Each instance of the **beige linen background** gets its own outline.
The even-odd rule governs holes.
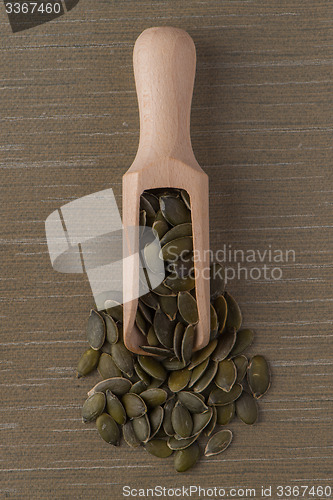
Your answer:
[[[277,499],[276,485],[328,485],[332,477],[332,298],[329,286],[333,264],[329,236],[332,225],[331,169],[332,143],[332,5],[331,1],[217,0],[138,1],[134,0],[81,0],[76,8],[57,20],[13,35],[2,2],[0,6],[1,38],[1,199],[0,478],[0,498],[20,499],[122,499],[122,486],[140,487],[192,485],[257,488],[256,498],[260,498],[260,485],[273,486],[272,498]],[[48,215],[63,204],[83,196],[112,186],[121,206],[121,178],[134,159],[139,137],[138,113],[132,67],[133,43],[143,29],[158,25],[173,25],[189,31],[197,47],[197,73],[193,101],[191,130],[195,155],[210,178],[210,246],[215,250],[231,245],[233,249],[295,249],[296,259],[281,263],[282,280],[244,279],[231,281],[227,287],[241,304],[245,325],[254,329],[257,335],[250,352],[264,354],[271,362],[273,377],[271,390],[260,404],[260,420],[251,428],[236,420],[229,426],[234,432],[234,442],[227,452],[212,459],[206,459],[186,475],[176,475],[171,461],[158,461],[141,449],[113,448],[101,441],[93,426],[82,425],[79,412],[87,391],[98,377],[76,380],[75,364],[86,346],[85,325],[93,301],[86,276],[57,274],[51,267],[45,239],[44,222]],[[245,268],[261,267],[263,263],[244,263]]]

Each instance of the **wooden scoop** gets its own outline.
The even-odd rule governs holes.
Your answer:
[[[208,342],[210,334],[209,235],[209,221],[208,178],[197,162],[192,149],[190,135],[190,112],[195,74],[196,58],[195,46],[191,37],[183,30],[171,27],[158,27],[145,30],[136,41],[133,54],[135,79],[140,113],[140,140],[137,155],[132,165],[122,178],[124,242],[124,255],[130,253],[134,259],[130,262],[125,258],[123,262],[124,341],[127,348],[133,352],[148,355],[138,346],[147,344],[147,340],[134,324],[138,303],[138,299],[127,301],[127,298],[134,297],[139,285],[139,271],[138,238],[130,243],[126,235],[126,227],[139,226],[140,196],[144,190],[165,187],[181,188],[186,190],[190,196],[193,234],[193,246],[195,257],[196,296],[198,305],[199,321],[196,327],[196,338],[194,350],[202,349]]]

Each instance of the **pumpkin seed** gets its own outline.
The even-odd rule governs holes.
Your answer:
[[[169,376],[168,383],[168,385],[171,391],[175,393],[180,391],[184,389],[188,384],[191,376],[191,372],[186,368],[184,368],[176,371],[172,371]]]
[[[160,300],[159,300],[161,308],[161,309],[164,313],[171,321],[175,319],[176,318],[177,310],[178,310],[177,305],[177,298],[173,296],[160,296]]]
[[[153,388],[155,389],[151,389],[145,390],[142,394],[141,392],[141,397],[145,402],[149,408],[153,408],[160,405],[164,404],[167,398],[167,392],[163,389],[157,388]]]
[[[158,388],[162,385],[163,385],[164,381],[165,380],[160,380],[152,377],[151,382],[147,388],[146,389],[146,390]]]
[[[242,323],[242,315],[239,307],[237,303],[233,297],[227,292],[225,292],[224,296],[227,303],[228,312],[227,315],[226,326],[228,329],[233,328],[235,328],[237,332],[240,328]]]
[[[104,392],[107,390],[109,390],[117,396],[121,396],[128,392],[131,389],[132,385],[131,381],[125,378],[121,377],[113,377],[108,379],[100,381],[88,392],[88,396],[89,396],[97,392]]]
[[[149,417],[150,425],[151,429],[150,440],[154,437],[156,436],[160,429],[163,421],[164,415],[164,411],[162,407],[161,406],[157,406],[149,413]]]
[[[247,369],[248,363],[248,359],[243,355],[239,355],[235,357],[234,356],[233,361],[237,370],[237,375],[236,382],[238,383],[242,382],[245,376]]]
[[[185,237],[177,238],[177,239],[170,241],[164,245],[161,249],[160,254],[161,258],[168,261],[174,261],[180,257],[180,256],[192,251],[193,249],[193,238],[187,236]]]
[[[87,326],[87,336],[88,342],[91,348],[97,350],[101,348],[104,343],[105,339],[106,332],[105,325],[103,318],[97,311],[91,310]]]
[[[147,389],[148,385],[142,380],[139,380],[133,384],[129,392],[132,393],[134,393],[140,395],[143,391]]]
[[[140,446],[140,442],[137,437],[134,431],[132,421],[128,420],[122,427],[123,437],[126,443],[131,447],[136,448]]]
[[[249,425],[253,425],[256,421],[258,417],[258,409],[256,401],[249,393],[243,392],[240,398],[239,397],[235,403],[236,407],[236,413],[239,418],[245,423]]]
[[[111,353],[111,344],[106,340],[103,345],[99,351],[100,355],[102,353],[105,353],[110,355]]]
[[[202,376],[206,369],[209,363],[209,358],[205,359],[200,365],[196,366],[192,371],[190,382],[189,381],[188,387],[191,388],[200,378]]]
[[[134,364],[133,357],[130,351],[127,350],[123,343],[119,342],[115,344],[112,344],[111,349],[111,354],[113,360],[120,370],[130,377],[133,375]]]
[[[250,389],[254,397],[257,399],[261,398],[268,390],[270,386],[270,372],[268,364],[265,358],[261,355],[257,355],[252,357],[249,364],[247,371],[247,378]]]
[[[193,252],[189,252],[182,256],[178,259],[168,263],[167,268],[166,268],[169,273],[174,274],[178,278],[185,278],[189,276],[193,278],[195,273],[193,257]]]
[[[146,211],[144,210],[140,210],[139,217],[139,225],[142,229],[143,228],[146,226],[147,218]],[[140,234],[141,236],[141,233]]]
[[[161,344],[165,347],[169,349],[173,347],[173,335],[175,326],[175,322],[171,321],[164,313],[161,309],[158,309],[155,314],[154,319],[154,324],[153,322],[154,329],[156,336]]]
[[[106,442],[115,446],[119,446],[120,436],[120,432],[117,424],[113,418],[107,413],[103,413],[97,417],[96,423],[97,429],[100,435]]]
[[[182,200],[174,196],[167,195],[159,197],[160,209],[163,215],[167,222],[173,226],[189,222],[191,222],[191,214],[190,212]]]
[[[207,406],[198,395],[188,391],[180,391],[178,394],[178,399],[182,404],[184,406],[192,413],[201,413],[207,410],[208,408]]]
[[[144,335],[146,336],[148,331],[146,322],[139,308],[138,308],[136,312],[136,316],[135,321],[136,325],[140,331]]]
[[[112,417],[116,422],[116,423],[120,425],[124,425],[126,422],[126,413],[124,407],[120,401],[117,396],[115,396],[110,390],[106,390],[106,405],[107,411]]]
[[[187,448],[194,442],[198,439],[199,435],[198,433],[197,435],[189,437],[189,438],[178,439],[174,436],[169,437],[167,443],[168,447],[172,450],[176,451],[178,450],[182,450]]]
[[[192,290],[195,286],[195,279],[191,276],[190,275],[183,278],[179,277],[176,273],[171,273],[164,281],[167,288],[169,288],[172,293]]]
[[[192,224],[190,223],[183,223],[185,224],[180,224],[173,227],[164,235],[160,242],[161,246],[163,246],[168,243],[179,238],[185,237],[188,236],[192,236]]]
[[[213,263],[210,268],[210,294],[211,300],[215,300],[218,296],[222,294],[224,290],[225,280],[224,271],[223,267],[219,264],[217,263]]]
[[[151,227],[156,217],[156,213],[150,202],[143,196],[141,194],[140,199],[140,209],[145,211],[146,213],[146,225]]]
[[[219,295],[214,302],[214,308],[215,308],[218,320],[218,325],[219,323],[218,329],[219,333],[222,333],[225,327],[227,319],[228,309],[227,303],[223,295]]]
[[[159,211],[159,201],[158,197],[153,194],[146,191],[144,191],[141,196],[147,200],[153,208],[155,212]]]
[[[109,314],[105,313],[101,313],[104,319],[106,327],[106,340],[111,344],[118,342],[119,338],[119,333],[117,325],[114,319]]]
[[[185,327],[182,323],[178,322],[175,328],[174,332],[173,345],[173,349],[174,353],[180,362],[182,359],[182,350],[181,352],[183,338],[185,329]],[[185,361],[184,362],[186,365]]]
[[[146,294],[141,296],[139,300],[139,302],[141,302],[147,306],[151,308],[156,310],[159,306],[159,302],[157,297],[154,293],[150,292],[149,292]]]
[[[168,399],[164,406],[164,411],[163,428],[165,433],[169,436],[174,436],[175,432],[172,425],[171,417],[173,409],[176,403],[176,400],[173,396],[172,398]]]
[[[218,368],[218,364],[214,361],[210,361],[208,366],[205,372],[193,386],[193,391],[196,392],[201,392],[208,387],[208,386],[214,378],[216,374]]]
[[[190,211],[191,209],[190,197],[188,193],[188,192],[183,189],[181,191],[181,196],[185,204]]]
[[[198,321],[198,312],[197,303],[194,297],[190,293],[185,291],[186,292],[179,292],[177,302],[179,312],[184,320],[189,324],[196,324]]]
[[[195,435],[199,434],[207,427],[210,422],[213,415],[213,409],[212,407],[208,407],[208,408],[205,412],[193,414],[193,425],[192,434]]]
[[[105,407],[105,395],[102,391],[94,394],[87,399],[83,405],[82,410],[82,416],[83,422],[90,422],[96,419],[103,411]]]
[[[146,443],[145,448],[149,453],[159,458],[166,458],[173,454],[173,450],[168,446],[166,441],[162,439],[154,439]]]
[[[157,379],[163,381],[166,379],[167,373],[163,365],[162,365],[156,360],[150,356],[139,355],[138,357],[138,361],[140,365],[146,372],[148,374],[152,377]]]
[[[156,347],[160,345],[159,341],[156,335],[153,325],[151,325],[148,331],[147,336],[147,340],[149,345],[153,347]]]
[[[117,366],[110,355],[105,353],[102,353],[100,357],[97,369],[99,373],[103,379],[108,379],[114,377],[121,377],[122,375],[121,371]]]
[[[158,274],[162,273],[164,270],[164,264],[162,259],[160,255],[160,246],[156,239],[152,243],[145,245],[143,252],[145,261],[147,268],[151,270],[153,273]]]
[[[165,222],[168,226],[168,230],[170,227],[169,225],[166,221],[160,209],[156,212],[155,222],[161,221]]]
[[[214,405],[218,406],[225,405],[231,403],[240,397],[242,390],[242,386],[239,384],[235,384],[229,392],[226,392],[217,387],[213,389],[209,395],[208,402],[209,405]]]
[[[100,356],[100,352],[90,348],[84,352],[79,361],[77,367],[77,377],[80,378],[87,375],[93,371],[96,367],[98,363]]]
[[[147,411],[147,407],[144,401],[139,394],[132,393],[128,393],[123,396],[121,401],[125,409],[127,416],[132,419],[140,417],[144,415]]]
[[[169,228],[169,226],[167,222],[166,221],[158,220],[157,221],[155,217],[155,220],[152,226],[153,231],[155,231],[160,241],[162,239],[164,235],[168,232]]]
[[[234,364],[232,360],[225,359],[218,363],[218,368],[216,376],[214,380],[217,386],[224,391],[229,392],[236,380],[237,374],[236,366]]]
[[[216,426],[217,420],[217,408],[219,407],[212,406],[212,416],[208,424],[205,428],[204,430],[204,434],[208,437],[211,435],[214,430]]]
[[[162,282],[153,290],[156,295],[161,296],[176,296],[176,294],[170,287],[166,286],[164,282]]]
[[[172,412],[171,419],[172,425],[175,431],[179,436],[183,438],[187,438],[192,435],[193,425],[193,421],[190,413],[185,406],[184,406],[178,401],[175,405]]]
[[[198,445],[195,441],[194,443],[185,449],[184,450],[180,450],[175,453],[174,464],[175,468],[177,472],[184,472],[194,466],[198,460],[200,455],[200,450]]]
[[[175,358],[171,358],[173,359],[166,359],[162,361],[163,366],[169,371],[176,371],[185,368],[185,363]]]
[[[150,377],[147,373],[141,366],[138,362],[134,362],[134,369],[136,373],[141,380],[145,382],[146,385],[149,385],[150,381]]]
[[[191,370],[195,368],[195,367],[199,365],[208,358],[209,358],[214,351],[217,345],[218,342],[215,338],[214,340],[210,342],[207,346],[200,350],[195,353],[194,354],[189,365],[189,370]]]
[[[153,319],[152,310],[141,301],[138,301],[138,307],[143,318],[145,322],[150,324],[151,326]],[[145,332],[147,332],[147,328],[145,328]]]
[[[114,300],[108,299],[110,300],[106,300],[104,305],[107,313],[108,314],[109,314],[114,320],[123,322],[123,306],[118,302]]]
[[[206,457],[216,455],[226,450],[230,444],[233,436],[231,430],[221,430],[213,435],[208,442],[205,449],[204,453]]]
[[[182,342],[181,348],[181,352],[182,358],[185,364],[188,364],[190,361],[192,353],[194,342],[195,337],[195,333],[194,329],[192,325],[188,325],[185,331]]]
[[[211,359],[217,362],[224,360],[231,352],[236,341],[236,329],[230,329],[224,331],[219,337],[217,346],[215,350],[212,355]]]
[[[233,401],[232,403],[222,406],[218,406],[216,407],[217,417],[217,424],[220,425],[227,425],[233,419],[235,412],[235,404]]]
[[[218,319],[216,311],[212,304],[210,304],[210,341],[216,338],[218,331]]]
[[[145,443],[149,440],[151,430],[150,426],[150,422],[147,414],[144,414],[142,417],[136,418],[132,420],[133,427],[134,433],[137,438],[140,442]]]
[[[253,341],[254,335],[253,331],[249,329],[238,330],[236,337],[236,340],[234,345],[230,353],[229,352],[230,357],[233,357],[241,353],[251,345]]]

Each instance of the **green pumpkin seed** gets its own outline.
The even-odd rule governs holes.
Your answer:
[[[180,224],[173,227],[164,235],[160,242],[160,243],[162,247],[166,244],[179,238],[185,237],[188,236],[192,236],[192,224],[190,223],[183,223],[185,224]]]
[[[185,204],[190,211],[191,209],[190,197],[188,193],[188,192],[183,189],[181,191],[181,196]]]
[[[200,450],[198,445],[195,441],[192,445],[183,450],[180,450],[175,453],[174,466],[177,472],[184,472],[188,470],[194,466],[198,460],[200,455]]]
[[[154,439],[150,441],[145,445],[145,449],[151,454],[156,457],[161,458],[166,458],[173,454],[173,450],[168,446],[166,441],[162,439]]]
[[[193,425],[193,421],[190,413],[185,406],[184,406],[178,401],[175,406],[172,412],[171,419],[172,425],[175,431],[179,436],[183,438],[187,438],[192,435]]]
[[[209,408],[205,411],[206,412],[193,414],[192,419],[193,417],[193,425],[192,434],[195,435],[200,434],[209,424],[212,418],[213,414],[213,408],[211,407],[207,407]]]
[[[106,340],[111,344],[118,342],[119,338],[119,333],[117,325],[114,319],[109,314],[105,313],[101,313],[104,319],[106,327]]]
[[[232,360],[225,359],[218,363],[218,368],[215,379],[214,378],[215,383],[218,387],[224,391],[229,392],[234,384],[236,380],[237,374],[236,366],[234,364]]]
[[[235,328],[237,332],[240,328],[242,323],[242,315],[239,307],[237,303],[233,297],[227,292],[225,292],[224,296],[227,303],[228,313],[227,312],[226,328],[230,329]]]
[[[247,371],[247,378],[250,389],[254,397],[257,399],[261,398],[268,390],[270,386],[270,372],[268,364],[265,358],[261,355],[257,355],[252,357],[249,364]]]
[[[208,408],[207,406],[198,395],[188,391],[180,391],[178,394],[178,399],[182,404],[184,406],[192,413],[201,413],[207,410]]]
[[[190,275],[183,278],[179,277],[176,273],[171,273],[164,281],[167,288],[169,288],[172,293],[192,290],[195,286],[195,279],[191,276]]]
[[[227,303],[223,295],[219,295],[214,302],[214,308],[215,308],[218,320],[218,329],[219,333],[222,333],[225,327],[227,319],[228,309]]]
[[[215,338],[214,340],[210,342],[207,346],[200,350],[195,353],[194,354],[189,365],[189,370],[193,369],[199,365],[204,361],[209,358],[214,351],[217,345],[218,342]]]
[[[101,353],[105,353],[110,355],[111,353],[111,344],[107,341],[105,341],[103,345],[99,351]]]
[[[235,357],[234,356],[233,361],[237,370],[237,375],[236,382],[240,384],[243,380],[245,376],[247,369],[248,363],[248,359],[243,355],[239,355]]]
[[[193,386],[192,390],[195,392],[201,392],[208,387],[209,384],[211,383],[215,376],[218,368],[218,364],[214,361],[210,361],[208,366],[205,372],[204,373],[200,378]]]
[[[218,425],[226,425],[230,423],[233,418],[235,413],[235,404],[233,401],[232,403],[222,406],[218,406],[216,407],[217,417],[217,421],[216,421]]]
[[[134,393],[140,395],[143,391],[147,389],[148,385],[142,380],[139,380],[133,384],[129,392],[132,393]]]
[[[136,314],[135,322],[137,326],[141,333],[146,336],[148,330],[146,322],[141,312],[140,313],[140,309],[137,309]]]
[[[156,388],[154,389],[149,389],[140,394],[142,395],[141,396],[149,408],[153,408],[160,405],[164,404],[167,398],[167,393],[164,389]]]
[[[155,217],[155,221],[152,226],[153,231],[155,231],[160,241],[162,239],[164,235],[168,232],[169,228],[169,226],[167,222],[166,221],[158,220],[157,221]]]
[[[176,226],[180,224],[191,222],[191,213],[186,206],[182,200],[178,198],[173,196],[168,195],[166,196],[161,196],[159,200],[160,204],[160,209],[163,215],[167,222],[173,226]]]
[[[168,229],[170,228],[169,224],[166,221],[161,211],[162,210],[158,210],[156,213],[155,222],[163,221],[164,222],[168,225]]]
[[[152,377],[151,382],[147,388],[145,389],[148,390],[158,388],[162,385],[163,385],[164,381],[165,380],[160,380]]]
[[[174,261],[178,259],[181,255],[185,255],[187,252],[191,252],[193,249],[193,237],[182,237],[171,241],[165,244],[161,249],[160,253],[160,257],[167,261]]]
[[[127,415],[130,419],[141,417],[147,412],[147,407],[144,401],[139,394],[131,393],[127,393],[122,397],[121,401],[125,409]]]
[[[156,274],[160,274],[164,269],[164,264],[162,258],[160,255],[160,245],[155,239],[152,243],[145,245],[143,252],[146,265],[147,268]]]
[[[207,359],[203,361],[200,365],[196,366],[192,371],[190,382],[189,381],[188,387],[191,388],[200,378],[203,374],[205,372],[210,360],[207,357]]]
[[[131,381],[125,378],[121,377],[113,377],[108,379],[107,379],[97,383],[88,393],[88,397],[97,392],[104,392],[107,390],[109,390],[117,396],[121,396],[128,392],[131,389],[132,385]]]
[[[146,225],[151,227],[155,219],[156,215],[156,213],[150,202],[143,196],[141,194],[140,199],[140,209],[145,211],[146,213]]]
[[[117,366],[110,355],[105,353],[102,353],[100,357],[97,369],[99,373],[103,379],[107,379],[115,377],[121,377],[122,375],[121,371]]]
[[[233,357],[241,353],[245,350],[252,344],[254,337],[254,333],[252,330],[248,329],[238,330],[236,337],[236,340],[234,345],[230,353],[229,352],[230,357]]]
[[[83,405],[82,410],[82,416],[83,422],[90,422],[96,419],[103,411],[105,407],[105,395],[102,391],[94,394],[87,399]]]
[[[199,435],[198,433],[197,435],[189,437],[189,438],[178,439],[174,436],[170,436],[168,439],[167,444],[170,449],[175,451],[179,450],[183,450],[187,448],[194,442],[198,439]]]
[[[171,321],[164,313],[161,309],[158,309],[155,314],[153,324],[155,333],[158,339],[163,346],[167,348],[173,348],[173,336],[175,325],[175,323]]]
[[[153,315],[151,309],[147,306],[141,301],[139,299],[138,304],[138,308],[145,322],[150,324],[151,326],[153,319]],[[147,328],[145,328],[145,335],[147,331]]]
[[[100,435],[106,442],[115,446],[119,446],[120,436],[120,432],[117,424],[111,416],[106,413],[103,413],[97,417],[96,423],[97,429]]]
[[[144,191],[141,196],[147,200],[153,208],[155,212],[159,211],[159,201],[158,197],[153,194],[146,191]]]
[[[105,339],[106,331],[104,320],[102,316],[95,310],[91,310],[87,326],[87,336],[88,342],[91,348],[97,350],[101,348],[104,343]]]
[[[150,424],[151,429],[150,440],[154,437],[156,436],[160,429],[163,421],[164,415],[164,411],[162,407],[160,406],[155,406],[157,407],[153,408],[149,414],[149,418]]]
[[[138,357],[138,361],[141,367],[145,370],[147,374],[156,379],[163,381],[166,379],[167,373],[163,365],[159,362],[150,356],[139,355]]]
[[[113,360],[120,370],[130,377],[133,376],[134,363],[133,358],[131,352],[127,350],[123,343],[119,342],[115,344],[112,344],[111,349],[111,354]]]
[[[182,369],[185,368],[185,363],[175,358],[171,358],[173,359],[166,359],[162,361],[163,366],[165,367],[167,371],[177,371]]]
[[[210,420],[208,425],[206,426],[204,430],[204,434],[208,437],[211,435],[214,430],[216,426],[217,420],[217,408],[219,407],[212,406],[212,416]]]
[[[224,360],[231,352],[236,341],[236,329],[231,329],[229,330],[224,330],[222,334],[218,338],[218,343],[216,348],[212,355],[211,359],[217,362]]]
[[[192,325],[188,325],[185,330],[185,332],[182,340],[181,351],[181,357],[185,364],[189,364],[192,354],[193,347],[195,338],[195,333],[194,329]]]
[[[189,276],[194,278],[195,268],[194,270],[193,252],[189,252],[182,256],[178,259],[168,263],[167,267],[167,271],[172,274],[179,278],[185,278]]]
[[[87,375],[93,371],[96,367],[98,363],[100,356],[100,352],[90,348],[84,352],[79,361],[77,367],[77,377],[80,378]]]
[[[242,390],[242,386],[239,384],[235,384],[229,392],[226,392],[217,387],[213,389],[209,395],[208,402],[209,405],[223,406],[231,403],[240,397]]]
[[[169,436],[174,436],[175,432],[172,425],[171,417],[173,409],[176,403],[176,399],[173,397],[168,400],[167,401],[164,406],[164,411],[163,428],[165,433]]]
[[[155,310],[159,307],[159,301],[157,297],[154,293],[150,292],[148,292],[148,293],[140,297],[139,302],[141,302],[152,309],[156,309]]]
[[[205,449],[204,453],[206,457],[216,455],[226,450],[230,444],[232,440],[233,435],[230,430],[221,430],[213,435],[208,442]]]
[[[177,310],[178,310],[177,305],[177,298],[173,296],[161,296],[159,301],[160,303],[161,309],[164,313],[171,321],[175,319],[176,318]]]
[[[138,362],[134,362],[134,369],[136,373],[141,380],[145,382],[146,386],[150,384],[150,377],[146,372],[141,366]]]
[[[219,264],[217,263],[213,263],[210,268],[210,296],[212,301],[214,300],[223,293],[225,284],[225,280],[224,271],[223,267]]]
[[[159,341],[156,335],[153,325],[151,325],[148,331],[147,338],[148,344],[153,347],[156,347],[160,345]]]
[[[168,381],[168,385],[171,391],[175,393],[180,391],[184,389],[188,384],[191,376],[191,372],[186,368],[180,370],[174,371],[170,373]]]
[[[198,321],[198,312],[197,303],[194,297],[188,292],[179,292],[177,301],[179,313],[187,324],[196,324]]]
[[[144,351],[150,354],[152,354],[158,356],[162,359],[162,358],[173,357],[174,355],[172,351],[163,347],[158,347],[142,345],[142,346],[139,347]]]
[[[134,432],[133,425],[132,421],[128,421],[122,426],[123,436],[125,441],[130,447],[135,448],[139,447],[141,443]]]
[[[236,413],[239,418],[245,423],[249,425],[253,425],[256,421],[258,417],[258,409],[256,400],[249,394],[244,391],[240,398],[238,398],[235,404],[236,406]]]
[[[107,314],[109,314],[114,320],[123,322],[123,307],[119,302],[110,299],[105,301],[105,307]]]
[[[139,226],[141,227],[145,227],[146,225],[147,219],[147,215],[145,210],[140,210],[139,217]]]
[[[126,421],[126,413],[124,407],[120,401],[117,396],[115,396],[110,390],[106,390],[106,405],[107,411],[112,417],[116,422],[116,423],[120,425],[124,425]]]
[[[219,326],[217,314],[215,309],[211,303],[210,305],[210,341],[216,338],[218,331],[218,324]]]
[[[179,361],[183,360],[182,359],[182,344],[185,328],[185,327],[182,323],[178,322],[175,328],[174,332],[173,345],[173,349],[174,353]],[[186,364],[185,361],[184,364]]]
[[[156,295],[161,296],[176,296],[176,292],[172,291],[170,287],[166,286],[164,282],[162,282],[153,290]]]
[[[141,417],[132,420],[134,433],[137,438],[140,442],[145,443],[149,440],[151,430],[150,426],[150,422],[147,414],[146,414]]]

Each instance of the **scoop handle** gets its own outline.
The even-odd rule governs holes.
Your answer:
[[[145,157],[170,157],[179,159],[188,163],[196,162],[192,149],[190,135],[190,116],[196,64],[196,54],[194,42],[188,33],[181,29],[170,27],[155,27],[148,29],[141,33],[135,44],[133,56],[134,71],[140,116],[140,140],[138,155],[143,153]]]

